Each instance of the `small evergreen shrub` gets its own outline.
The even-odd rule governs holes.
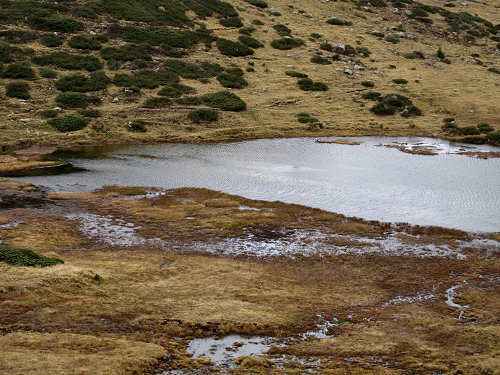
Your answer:
[[[176,73],[169,70],[161,70],[159,71],[139,71],[132,74],[117,74],[114,76],[113,83],[118,86],[125,87],[133,87],[154,89],[160,86],[164,86],[173,84],[179,82],[179,77]]]
[[[325,84],[321,82],[314,82],[312,79],[308,78],[303,78],[298,80],[298,84],[300,89],[304,91],[327,91],[329,87]]]
[[[409,105],[401,112],[401,116],[406,117],[416,116],[420,116],[422,115],[422,111],[417,107],[413,105]]]
[[[0,243],[0,261],[9,264],[13,265],[33,267],[37,266],[44,267],[48,267],[64,263],[63,261],[57,258],[49,258],[39,254],[27,249],[16,248],[6,244]]]
[[[254,27],[250,26],[248,27],[244,27],[239,29],[239,33],[245,35],[250,36],[256,29]]]
[[[500,130],[497,130],[497,131],[489,133],[487,136],[487,141],[492,144],[495,145],[500,145]]]
[[[303,112],[298,114],[297,115],[297,120],[301,123],[318,123],[319,121],[318,119],[312,116],[308,113]]]
[[[147,132],[147,129],[145,125],[145,122],[140,120],[136,120],[128,122],[127,127],[128,130],[132,132]]]
[[[194,93],[196,90],[192,87],[176,83],[169,86],[162,88],[158,93],[159,96],[169,97],[170,98],[174,98],[179,97],[185,94]]]
[[[55,14],[48,16],[41,16],[35,15],[28,17],[28,24],[33,28],[38,30],[60,32],[68,33],[72,33],[83,30],[84,24],[71,18]]]
[[[216,42],[216,46],[223,55],[233,56],[237,57],[238,56],[244,56],[253,55],[254,51],[250,48],[241,43],[232,41],[225,39],[219,38]]]
[[[166,106],[170,106],[172,104],[172,100],[170,98],[166,97],[149,97],[144,104],[144,107],[149,108],[161,108]]]
[[[345,21],[341,19],[337,18],[334,17],[326,21],[327,23],[331,25],[346,26],[352,26],[352,22],[348,21]]]
[[[32,80],[36,78],[36,74],[29,65],[25,64],[9,64],[1,73],[2,78],[19,79],[27,79]]]
[[[80,130],[86,127],[89,121],[79,116],[68,115],[63,117],[53,119],[48,121],[48,124],[57,130],[61,132],[65,132],[76,131]]]
[[[495,67],[492,67],[488,69],[488,71],[493,73],[500,74],[500,69]]]
[[[53,34],[44,34],[40,39],[41,44],[47,47],[51,47],[52,48],[61,46],[63,42],[63,40],[59,35],[55,34],[51,33]]]
[[[61,91],[85,92],[89,92],[101,90],[106,88],[111,81],[104,72],[100,71],[91,73],[89,77],[79,73],[65,76],[56,81],[56,88]]]
[[[369,110],[378,115],[393,115],[397,112],[397,108],[393,106],[383,102],[374,105],[374,106]]]
[[[24,82],[12,82],[14,83],[9,83],[6,87],[6,96],[14,98],[22,99],[26,100],[31,98],[29,91],[30,88],[28,84]]]
[[[495,129],[488,124],[486,123],[482,123],[477,125],[478,130],[482,133],[489,133],[493,131]]]
[[[182,78],[191,79],[195,79],[208,78],[216,76],[224,70],[223,67],[218,64],[208,63],[210,62],[204,62],[197,64],[180,60],[175,60],[171,59],[166,61],[165,66],[170,70],[181,76]]]
[[[182,97],[175,99],[174,100],[176,104],[183,105],[197,106],[203,104],[203,102],[201,98],[197,96],[189,96],[187,97]]]
[[[250,4],[262,9],[267,8],[268,6],[267,2],[266,2],[262,0],[244,0],[249,3],[251,3]]]
[[[444,59],[446,57],[444,53],[441,48],[442,47],[440,47],[437,52],[436,55],[439,59]]]
[[[276,24],[278,25],[274,25],[273,28],[278,34],[279,35],[283,37],[286,36],[290,36],[292,31],[291,29],[286,26],[282,24]]]
[[[202,102],[207,105],[214,108],[218,108],[225,111],[241,111],[246,110],[247,107],[245,102],[241,98],[235,94],[228,91],[221,91],[214,93],[206,94],[201,97]]]
[[[30,31],[20,30],[6,30],[4,31],[0,31],[0,38],[1,38],[10,43],[18,44],[19,43],[25,43],[38,39],[38,34],[34,32]]]
[[[55,118],[58,116],[59,112],[59,111],[51,109],[47,109],[49,110],[44,110],[39,113],[41,117],[46,119],[51,118]]]
[[[93,56],[73,55],[62,52],[57,52],[47,55],[34,57],[32,60],[35,64],[43,66],[54,66],[62,69],[75,70],[81,70],[94,71],[99,70],[103,68],[103,66],[99,59]]]
[[[409,82],[405,79],[400,78],[398,79],[393,79],[392,82],[396,84],[406,84]]]
[[[400,37],[395,34],[388,34],[384,39],[389,42],[395,44],[399,43],[400,41]]]
[[[264,47],[264,44],[254,38],[249,36],[242,35],[238,37],[239,42],[240,42],[248,47],[256,49],[259,48]]]
[[[365,57],[367,57],[371,55],[371,51],[367,48],[365,47],[356,47],[356,52],[362,56]]]
[[[222,26],[230,28],[241,28],[243,25],[241,18],[236,16],[237,17],[234,17],[224,18],[219,21]]]
[[[304,44],[303,40],[302,40],[298,38],[285,37],[283,38],[274,40],[271,42],[271,46],[276,49],[283,50],[288,50],[302,46]]]
[[[142,60],[151,61],[152,59],[150,52],[151,49],[146,46],[142,45],[142,46],[132,44],[128,44],[117,48],[112,47],[108,47],[101,50],[101,55],[104,60],[125,61]]]
[[[371,91],[371,92],[364,93],[362,96],[363,99],[370,100],[375,100],[381,97],[381,93],[377,92],[375,92]]]
[[[329,65],[333,63],[329,60],[330,59],[325,58],[320,55],[316,54],[309,60],[313,63],[323,65]]]
[[[78,112],[81,116],[89,118],[97,118],[101,117],[101,112],[97,109],[85,109],[83,110],[79,110]]]
[[[96,40],[92,38],[87,38],[83,36],[79,35],[71,37],[68,42],[69,46],[76,49],[87,50],[97,50],[101,49],[101,44]]]
[[[39,68],[39,73],[41,77],[46,78],[57,78],[57,72],[56,72],[53,70],[45,68],[41,68],[40,70]]]
[[[195,123],[210,122],[214,122],[218,121],[219,116],[217,111],[209,109],[198,109],[200,110],[191,111],[188,115],[188,119],[193,122]]]
[[[255,20],[252,20],[252,24],[254,25],[261,26],[259,25],[264,25],[264,24],[261,20],[257,19],[253,19]]]
[[[370,80],[365,80],[367,81],[362,81],[361,84],[362,85],[365,87],[369,88],[373,88],[375,86],[374,82]]]
[[[88,96],[84,94],[80,93],[64,93],[57,96],[56,99],[57,104],[65,108],[85,108],[91,104],[100,104],[100,99],[96,97]]]
[[[308,76],[307,74],[294,71],[286,71],[285,74],[291,77],[302,78],[307,78]]]

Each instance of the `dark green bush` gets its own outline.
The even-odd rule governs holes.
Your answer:
[[[389,42],[395,44],[399,43],[400,41],[400,37],[395,34],[388,34],[384,39]]]
[[[250,26],[248,27],[244,27],[239,29],[239,33],[242,34],[249,36],[256,30],[254,27]]]
[[[365,6],[382,7],[386,7],[387,5],[387,3],[383,0],[358,0],[357,5],[360,6]]]
[[[406,84],[409,82],[405,79],[400,78],[398,79],[393,79],[392,82],[396,84]]]
[[[249,36],[241,35],[238,39],[241,43],[251,48],[255,48],[254,49],[263,47],[265,45],[262,43],[254,38]]]
[[[384,96],[380,98],[387,104],[396,107],[401,108],[405,106],[413,104],[412,103],[412,101],[408,98],[402,95],[396,94],[389,94]]]
[[[90,7],[94,4],[87,4],[87,6],[77,6],[72,9],[72,14],[77,17],[80,17],[89,19],[93,20],[97,18],[97,14],[95,10]]]
[[[81,116],[91,118],[96,118],[101,117],[101,113],[99,110],[95,109],[86,109],[82,110],[79,110],[78,112]]]
[[[487,136],[487,139],[489,143],[496,145],[500,145],[500,130],[497,130],[497,131],[489,133]]]
[[[20,30],[6,30],[4,31],[0,31],[0,38],[1,38],[10,43],[25,43],[38,39],[38,34],[34,32],[30,31]]]
[[[90,74],[90,78],[80,73],[65,76],[56,81],[56,88],[61,91],[86,92],[96,91],[100,90],[105,89],[110,82],[111,82],[104,72],[100,71],[98,72],[94,72]]]
[[[315,123],[319,122],[319,120],[308,113],[303,112],[298,114],[297,115],[297,120],[301,123]]]
[[[299,88],[305,91],[327,91],[329,87],[325,84],[321,82],[315,82],[309,78],[303,78],[298,80],[298,82]]]
[[[380,102],[373,106],[373,107],[369,110],[378,115],[393,115],[397,112],[397,108],[384,102]]]
[[[225,111],[241,111],[246,110],[247,107],[245,102],[239,97],[235,94],[228,91],[221,91],[216,93],[206,94],[201,97],[203,103],[211,107],[217,108],[221,109]]]
[[[164,86],[173,84],[179,82],[179,76],[174,72],[167,70],[161,70],[159,71],[143,71],[135,72],[131,75],[127,74],[116,74],[113,80],[114,84],[118,86],[125,87],[133,87],[154,89],[160,86]]]
[[[1,73],[2,78],[19,79],[27,79],[32,80],[36,78],[36,74],[29,65],[25,64],[9,64]]]
[[[329,60],[330,59],[325,58],[320,55],[316,54],[309,60],[313,63],[323,65],[329,65],[333,63]]]
[[[441,48],[439,48],[436,54],[436,56],[440,59],[444,59],[446,57],[444,53]]]
[[[41,44],[42,44],[47,47],[58,47],[62,45],[63,41],[63,40],[59,35],[53,34],[44,34],[40,39]]]
[[[42,56],[34,57],[32,60],[35,64],[45,66],[54,66],[62,69],[75,70],[81,70],[94,71],[99,70],[103,68],[103,66],[99,59],[93,56],[73,55],[62,52],[56,52],[51,54]]]
[[[65,108],[85,108],[91,104],[100,104],[100,99],[96,97],[88,96],[84,94],[80,93],[64,93],[57,96],[56,99],[57,104]]]
[[[486,123],[482,123],[477,125],[478,130],[482,133],[489,133],[493,131],[495,129],[488,124]]]
[[[286,36],[290,36],[292,31],[291,29],[290,29],[286,26],[282,24],[276,24],[278,25],[274,25],[273,28],[279,35],[283,37]]]
[[[168,97],[150,97],[152,98],[148,98],[144,104],[144,107],[149,108],[159,108],[167,106],[171,106],[172,102]]]
[[[495,67],[492,67],[487,70],[490,72],[494,72],[492,73],[500,74],[500,69]]]
[[[147,129],[145,125],[145,122],[140,120],[136,120],[128,122],[127,127],[128,130],[132,132],[147,132]]]
[[[422,111],[417,107],[413,105],[409,105],[402,111],[401,116],[406,117],[416,116],[420,116],[422,115]]]
[[[237,17],[234,17],[224,18],[219,21],[221,25],[225,27],[236,28],[241,28],[243,25],[241,18],[236,16]]]
[[[190,105],[195,106],[203,104],[203,102],[201,98],[197,96],[190,96],[186,97],[183,97],[175,99],[174,99],[176,104],[183,105]]]
[[[12,82],[14,83],[9,83],[6,87],[6,96],[14,98],[24,99],[25,100],[30,99],[29,89],[30,89],[28,84],[24,82]]]
[[[28,23],[32,28],[40,30],[70,33],[83,30],[84,24],[71,18],[55,14],[48,16],[40,16],[34,15],[28,18]]]
[[[367,57],[371,55],[371,51],[367,48],[365,47],[356,47],[356,52],[362,56],[365,57]]]
[[[214,122],[218,121],[219,116],[217,111],[209,109],[198,109],[200,110],[191,111],[188,115],[188,119],[193,122],[195,123],[210,122]]]
[[[250,48],[241,43],[232,41],[225,39],[219,38],[216,43],[216,45],[219,50],[223,55],[234,56],[246,56],[251,55],[255,52]]]
[[[369,88],[373,88],[375,86],[374,82],[370,80],[365,80],[367,81],[362,81],[361,84],[362,85],[365,87]]]
[[[292,38],[288,37],[288,38],[284,37],[284,38],[274,40],[271,42],[271,46],[276,49],[283,50],[289,50],[304,45],[304,41],[298,38]]]
[[[261,20],[257,19],[254,19],[253,21],[252,19],[252,24],[255,25],[259,25],[257,26],[264,25],[264,24]]]
[[[263,9],[268,7],[268,3],[262,0],[244,0],[249,3],[251,3],[250,4]]]
[[[217,79],[223,87],[230,88],[240,89],[245,87],[248,86],[248,82],[243,78],[243,72],[241,72],[241,75],[238,71],[236,72],[226,72],[222,73],[217,76]]]
[[[149,61],[153,59],[152,58],[150,52],[151,49],[146,46],[129,44],[116,48],[112,47],[108,47],[101,50],[101,55],[103,59],[108,60],[124,61],[143,60]]]
[[[38,266],[43,267],[48,267],[65,263],[61,260],[56,258],[49,258],[39,254],[27,249],[16,248],[6,244],[0,243],[0,261],[13,265],[25,266],[32,267]]]
[[[42,118],[55,118],[58,116],[59,112],[59,111],[51,109],[47,109],[49,110],[44,110],[39,113]]]
[[[65,132],[76,131],[80,130],[86,127],[89,121],[79,116],[68,115],[63,117],[53,119],[48,121],[48,124],[57,130],[61,132]]]
[[[166,87],[162,88],[158,93],[158,95],[173,98],[182,96],[183,94],[194,93],[196,90],[192,87],[176,83]]]
[[[0,42],[0,63],[8,63],[12,62],[16,60],[20,60],[24,59],[24,54],[20,48],[14,47],[2,42]]]
[[[40,70],[39,68],[39,73],[41,77],[46,78],[57,78],[57,72],[54,71],[50,69],[45,68],[41,68]]]
[[[97,50],[101,49],[101,44],[96,40],[92,38],[87,38],[83,36],[79,35],[71,37],[68,42],[69,46],[76,49],[87,50]]]
[[[197,64],[180,60],[175,60],[171,59],[166,61],[165,66],[172,71],[176,73],[182,77],[188,79],[193,79],[208,78],[216,76],[224,70],[219,64],[215,64],[204,62]]]
[[[326,21],[327,23],[331,25],[348,26],[352,26],[352,22],[348,21],[345,21],[341,19],[337,18],[334,17]]]
[[[286,71],[285,74],[292,77],[301,78],[307,78],[308,76],[307,74],[294,71]]]
[[[371,91],[371,92],[364,93],[362,96],[363,99],[370,100],[375,100],[381,97],[381,94],[379,92],[375,92]]]

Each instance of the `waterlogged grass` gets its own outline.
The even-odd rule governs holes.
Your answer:
[[[49,258],[34,252],[32,250],[16,248],[5,244],[0,244],[0,261],[13,265],[32,267],[38,266],[43,267],[48,267],[64,263],[63,261],[57,258]]]

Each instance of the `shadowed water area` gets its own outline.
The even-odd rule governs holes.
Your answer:
[[[348,140],[364,142],[360,145],[352,145],[316,143],[314,139],[283,139],[259,140],[225,144],[198,145],[180,144],[133,146],[109,150],[103,149],[83,153],[73,152],[69,155],[63,153],[58,156],[87,171],[65,175],[26,177],[22,179],[57,191],[89,191],[107,184],[155,186],[166,188],[185,187],[204,187],[254,199],[275,200],[315,207],[365,219],[426,225],[435,225],[471,231],[500,231],[500,158],[482,160],[458,154],[462,151],[498,151],[498,148],[486,146],[464,146],[427,138],[359,137]],[[432,148],[438,155],[415,155],[379,145],[396,145],[402,142]]]

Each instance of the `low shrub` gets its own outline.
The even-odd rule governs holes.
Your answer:
[[[325,58],[320,55],[316,54],[309,60],[313,63],[323,65],[329,65],[333,63],[329,60],[330,59]]]
[[[203,102],[201,98],[197,96],[189,96],[187,97],[182,97],[175,99],[174,100],[176,104],[183,105],[197,106],[203,104]]]
[[[250,26],[248,27],[244,27],[239,29],[239,33],[242,34],[249,36],[256,30],[254,27]]]
[[[383,0],[358,0],[357,5],[360,6],[364,6],[383,7],[387,7],[387,3]]]
[[[118,48],[113,47],[109,47],[102,49],[100,53],[103,59],[106,60],[125,61],[142,60],[151,61],[152,59],[150,52],[152,50],[146,46],[142,45],[127,44]]]
[[[262,0],[244,0],[249,3],[251,3],[250,4],[263,9],[268,7],[268,3]]]
[[[47,109],[49,110],[44,110],[39,113],[41,117],[46,119],[49,118],[55,118],[58,116],[59,112],[59,111],[51,109]]]
[[[409,82],[405,79],[400,78],[398,79],[393,79],[392,82],[396,84],[406,84]]]
[[[180,60],[175,60],[171,59],[166,61],[165,66],[170,70],[181,76],[183,78],[189,79],[193,79],[208,78],[216,76],[224,70],[223,67],[218,64],[208,63],[210,62],[204,62],[197,64]]]
[[[131,131],[132,132],[147,132],[147,129],[145,125],[145,122],[140,120],[136,120],[128,122],[127,126],[127,130]]]
[[[489,133],[487,136],[487,141],[492,144],[496,145],[500,145],[500,130],[497,130],[497,131]]]
[[[232,41],[226,39],[218,38],[216,44],[218,49],[223,55],[234,56],[236,57],[241,56],[245,56],[252,55],[255,53],[252,49],[241,43]]]
[[[79,35],[71,37],[68,42],[69,46],[76,49],[87,50],[99,50],[101,49],[101,45],[98,41],[93,38],[89,38]]]
[[[32,60],[35,64],[43,66],[54,66],[62,69],[75,70],[81,70],[94,71],[99,70],[103,68],[103,66],[99,59],[93,56],[72,55],[62,52],[57,52],[47,55],[34,57]]]
[[[439,48],[436,54],[436,56],[440,59],[444,59],[446,57],[444,53],[441,48]]]
[[[13,265],[33,267],[37,266],[44,267],[48,267],[64,263],[63,261],[57,258],[49,258],[31,251],[31,250],[13,247],[6,244],[0,243],[0,261],[9,264]]]
[[[495,67],[492,67],[488,69],[488,71],[493,73],[500,74],[500,69]]]
[[[308,78],[303,78],[298,80],[298,82],[299,88],[305,91],[327,91],[329,87],[325,84],[321,82],[314,82],[312,79]]]
[[[96,97],[88,96],[84,94],[80,93],[64,93],[57,96],[56,99],[57,104],[65,108],[85,108],[91,104],[100,104],[100,99]]]
[[[225,72],[218,75],[217,79],[223,87],[230,88],[240,89],[248,86],[248,82],[243,78],[243,71],[238,68],[236,69],[229,69]]]
[[[384,102],[381,102],[376,104],[369,110],[378,115],[393,115],[397,112],[397,108]]]
[[[371,55],[371,51],[367,48],[365,47],[356,47],[356,52],[362,56],[365,57],[367,57]]]
[[[79,114],[84,117],[93,118],[97,118],[101,117],[101,112],[97,109],[86,109],[82,110],[79,110],[78,113]]]
[[[9,64],[1,73],[2,78],[18,79],[27,79],[32,80],[36,78],[36,74],[29,65],[22,63],[24,64]]]
[[[4,31],[0,31],[0,38],[10,43],[15,43],[13,44],[21,43],[25,43],[38,39],[38,34],[34,32],[30,31],[20,30],[6,30]]]
[[[125,87],[133,87],[154,89],[160,86],[164,86],[173,84],[179,82],[179,77],[176,73],[169,70],[161,70],[159,71],[139,71],[132,74],[116,74],[113,80],[113,83],[118,86]]]
[[[170,106],[172,103],[171,99],[167,97],[149,97],[144,104],[144,107],[149,108],[161,108],[166,106]]]
[[[401,112],[401,116],[406,117],[416,116],[420,116],[422,115],[422,111],[417,107],[413,105],[409,105]]]
[[[302,46],[304,44],[303,40],[302,40],[298,38],[285,37],[283,38],[274,40],[271,42],[271,46],[276,49],[283,50],[288,50]]]
[[[235,17],[224,18],[219,21],[222,26],[230,28],[241,28],[243,25],[242,21],[240,17],[237,16]]]
[[[328,19],[326,22],[331,25],[346,26],[352,26],[352,22],[350,21],[345,21],[341,19],[337,18],[333,17],[335,18]]]
[[[292,31],[291,29],[286,26],[282,24],[276,24],[278,25],[274,25],[273,28],[278,34],[279,35],[283,37],[286,36],[290,36]]]
[[[85,92],[89,92],[101,90],[106,88],[111,81],[104,72],[100,71],[91,73],[89,77],[79,73],[65,76],[56,81],[56,88],[61,91]]]
[[[214,122],[218,121],[219,117],[219,115],[217,111],[209,109],[198,109],[200,110],[191,111],[188,115],[188,119],[193,122],[195,123],[210,122]]]
[[[170,98],[174,98],[182,96],[183,94],[194,93],[196,90],[192,87],[176,83],[169,86],[162,88],[158,93],[159,96],[169,97]]]
[[[304,113],[301,113],[297,114],[297,120],[301,123],[315,123],[319,122],[319,120],[308,113],[302,112]]]
[[[239,42],[240,42],[248,47],[256,49],[257,48],[265,47],[264,46],[264,44],[254,38],[249,36],[242,35],[238,37]]]
[[[14,98],[22,99],[26,100],[31,98],[30,94],[29,93],[30,88],[28,84],[24,82],[12,82],[14,83],[9,83],[6,87],[6,96]]]
[[[380,96],[381,98],[381,93],[377,92],[370,91],[372,92],[369,92],[362,94],[362,98],[368,100],[377,100]]]
[[[41,16],[35,15],[28,17],[28,24],[33,28],[39,30],[59,32],[70,33],[83,30],[84,24],[71,18],[55,14],[48,16]]]
[[[201,97],[202,102],[207,105],[214,108],[218,108],[225,111],[241,111],[246,110],[247,107],[245,102],[241,98],[235,94],[228,91],[221,91],[214,93],[206,94]]]
[[[365,80],[367,81],[362,81],[361,84],[362,85],[365,87],[369,88],[373,88],[375,86],[374,82],[370,80]]]
[[[399,43],[400,41],[400,39],[398,35],[394,34],[388,34],[384,39],[389,42],[395,44]]]
[[[48,124],[57,130],[61,132],[65,132],[76,131],[80,130],[86,127],[89,121],[79,116],[68,115],[62,117],[53,119],[48,121]]]
[[[372,95],[368,99],[376,100],[380,101],[369,110],[378,115],[393,115],[400,110],[402,116],[405,117],[418,116],[422,115],[422,111],[418,107],[414,106],[411,100],[403,95],[395,94],[380,95],[379,93],[367,93]]]
[[[493,131],[495,129],[488,124],[486,123],[482,123],[477,125],[478,130],[482,133],[489,133]]]
[[[57,72],[56,72],[53,70],[45,68],[41,68],[40,70],[39,68],[39,73],[41,77],[46,78],[57,78]]]
[[[296,71],[286,71],[285,74],[292,77],[301,78],[307,78],[308,76],[307,74],[298,72]]]
[[[40,39],[41,44],[47,47],[51,47],[52,48],[61,46],[63,42],[63,40],[59,35],[55,34],[51,33],[53,34],[44,34]]]
[[[253,19],[255,20],[252,20],[252,24],[254,25],[261,26],[259,25],[264,25],[264,24],[261,20],[257,19]]]

